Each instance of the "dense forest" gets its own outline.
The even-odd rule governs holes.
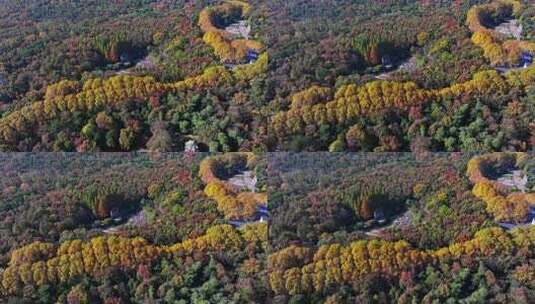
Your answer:
[[[128,304],[289,303],[534,303],[535,294],[535,170],[535,132],[535,6],[533,0],[104,0],[0,0],[0,287],[0,303]]]
[[[344,153],[307,153],[291,154],[271,154],[269,162],[269,202],[272,215],[269,230],[270,253],[267,263],[273,303],[531,303],[535,290],[532,265],[535,227],[532,222],[535,203],[533,180],[535,176],[533,154],[499,153],[478,155],[460,154]],[[516,179],[517,174],[523,175],[526,179]]]
[[[421,303],[529,303],[535,292],[532,260],[535,243],[535,154],[497,152],[486,154],[450,153],[236,153],[218,154],[188,153],[21,153],[0,155],[2,170],[0,200],[0,302],[9,303]]]
[[[195,140],[202,151],[265,150],[262,116],[256,114],[266,99],[264,74],[268,61],[264,45],[256,37],[257,23],[263,20],[262,8],[242,1],[218,3],[209,1],[115,1],[109,2],[91,1],[78,4],[74,2],[31,1],[8,1],[0,10],[1,33],[2,45],[0,49],[0,146],[3,151],[126,151],[145,149],[156,151],[182,151],[186,141]],[[223,30],[229,25],[241,20],[249,20],[254,36],[241,39]]]
[[[265,204],[265,159],[252,155],[213,156],[201,154],[4,154],[1,158],[0,251],[0,302],[7,303],[264,303],[268,293],[265,271],[267,240],[267,224],[250,215],[238,215],[228,218],[217,199],[207,195],[205,176],[209,173],[227,188],[227,201],[238,200],[243,204]],[[232,184],[231,177],[245,170],[253,171],[258,180],[254,194]],[[222,165],[208,169],[206,163],[218,161]],[[219,172],[223,166],[229,175]],[[254,195],[264,198],[255,200]]]
[[[0,11],[0,149],[6,151],[130,151],[134,150],[183,151],[188,141],[195,141],[201,151],[528,151],[535,141],[533,126],[535,27],[535,11],[528,0],[461,0],[439,1],[410,0],[398,1],[341,0],[334,5],[324,1],[232,0],[210,1],[87,1],[83,3],[33,0],[29,1],[7,1]]]
[[[532,148],[533,134],[530,125],[533,118],[533,66],[530,58],[535,52],[533,37],[534,10],[529,1],[341,1],[334,6],[321,1],[289,2],[273,1],[272,7],[277,13],[268,22],[285,25],[277,28],[277,34],[268,36],[267,43],[271,46],[269,75],[276,80],[276,93],[271,104],[275,113],[271,118],[270,135],[278,150],[307,151],[327,150],[334,151],[489,151],[504,150],[523,151]],[[517,20],[523,28],[521,35],[511,39],[493,28],[511,19]]]

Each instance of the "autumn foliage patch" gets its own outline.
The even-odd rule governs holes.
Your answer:
[[[0,291],[10,294],[15,294],[19,292],[26,286],[40,286],[46,284],[60,284],[84,275],[95,276],[105,273],[115,268],[134,270],[141,265],[148,264],[164,256],[183,258],[187,256],[196,257],[207,257],[209,252],[242,250],[248,245],[261,246],[267,236],[266,224],[253,224],[247,226],[242,230],[237,230],[228,225],[212,226],[202,236],[169,246],[157,246],[150,244],[142,238],[127,238],[114,236],[98,237],[86,242],[79,240],[66,241],[58,246],[50,243],[36,242],[13,251],[8,267],[0,273],[1,285]]]
[[[531,53],[535,52],[535,44],[531,42],[521,42],[513,40],[505,40],[503,35],[490,28],[492,26],[504,21],[505,19],[519,14],[522,9],[522,5],[519,1],[513,0],[498,0],[489,4],[477,5],[471,8],[467,15],[467,24],[472,33],[472,42],[483,49],[485,57],[494,65],[509,66],[519,64],[521,53],[526,51]]]
[[[260,53],[264,47],[261,43],[253,40],[241,39],[233,39],[230,34],[220,28],[220,27],[247,15],[251,9],[248,3],[241,1],[226,1],[219,5],[205,8],[200,14],[199,19],[199,25],[205,34],[203,37],[204,42],[211,46],[218,57],[225,63],[233,63],[245,61],[249,50],[253,50]]]
[[[223,179],[241,171],[254,166],[255,158],[253,154],[249,153],[232,153],[205,158],[200,165],[199,175],[206,184],[204,192],[208,197],[213,199],[217,202],[218,210],[222,212],[229,219],[244,219],[253,217],[255,214],[259,205],[263,204],[267,204],[267,195],[264,193],[256,193],[245,191],[241,191]]]

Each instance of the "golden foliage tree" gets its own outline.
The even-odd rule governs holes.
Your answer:
[[[209,228],[204,235],[169,246],[156,246],[139,237],[129,238],[114,236],[103,236],[94,238],[86,242],[79,240],[72,240],[64,242],[57,246],[47,243],[36,242],[20,248],[13,251],[8,267],[0,275],[0,290],[8,294],[19,294],[25,286],[40,286],[46,284],[55,284],[67,282],[74,278],[82,276],[97,276],[114,268],[127,269],[136,269],[141,265],[149,264],[162,256],[203,256],[207,258],[210,252],[243,251],[247,245],[264,246],[267,242],[267,225],[263,223],[247,225],[244,230],[238,230],[229,225],[220,225]]]
[[[535,243],[535,227],[526,228],[516,229],[509,233],[500,228],[488,228],[478,231],[473,239],[434,250],[425,250],[414,249],[405,241],[390,242],[382,240],[358,241],[346,245],[336,244],[325,245],[318,247],[311,261],[308,257],[311,249],[292,246],[271,254],[271,267],[268,275],[271,289],[276,294],[321,293],[333,287],[357,282],[374,273],[387,277],[398,277],[405,271],[419,270],[429,265],[474,259],[480,257],[507,256],[522,250],[527,256],[532,257]],[[306,258],[296,259],[292,256],[306,256]]]

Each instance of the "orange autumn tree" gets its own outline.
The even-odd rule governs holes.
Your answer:
[[[525,160],[527,155],[524,153],[499,153],[497,152],[474,157],[467,163],[467,175],[471,182],[475,184],[472,190],[473,194],[485,203],[487,211],[494,216],[495,220],[500,221],[523,222],[526,218],[528,214],[530,205],[527,194],[513,193],[505,196],[500,193],[501,186],[495,181],[487,177],[497,171],[501,171],[509,168],[520,167]]]
[[[512,200],[499,194],[493,187],[491,183],[479,182],[475,184],[472,192],[475,196],[481,199],[485,202],[487,211],[494,215],[496,221],[504,221],[523,222],[527,217],[529,210],[529,203],[522,199]]]
[[[66,80],[62,80],[57,83],[47,86],[45,94],[45,100],[51,100],[63,97],[67,95],[72,94],[79,92],[81,88],[80,84],[76,81]]]
[[[518,16],[523,8],[522,2],[515,0],[496,0],[491,3],[473,6],[468,12],[466,21],[467,25],[473,34],[472,37],[472,42],[476,45],[482,48],[485,57],[489,60],[492,65],[510,66],[518,64],[520,60],[520,56],[522,52],[535,52],[535,43],[526,41],[506,40],[501,33],[489,28],[489,22],[496,23],[502,22],[504,17]]]
[[[232,153],[230,154],[219,155],[205,158],[200,164],[199,175],[202,181],[206,184],[204,192],[208,197],[216,201],[218,210],[224,214],[227,219],[239,219],[250,218],[255,215],[259,205],[266,205],[268,196],[264,193],[256,193],[245,191],[240,191],[226,181],[221,177],[230,175],[237,171],[254,167],[255,157],[252,153]]]
[[[291,108],[300,108],[304,106],[312,106],[319,103],[326,102],[332,100],[333,94],[332,89],[327,87],[321,87],[316,85],[302,91],[296,93],[292,95],[290,99],[291,101]]]
[[[527,155],[523,153],[496,152],[481,155],[471,158],[467,165],[466,175],[472,183],[484,182],[488,183],[492,183],[492,180],[488,176],[492,174],[492,172],[520,166],[522,162],[524,162]]]
[[[250,5],[243,1],[234,0],[232,1],[225,1],[218,5],[205,8],[201,12],[199,16],[199,26],[204,33],[203,39],[205,43],[209,45],[213,48],[216,55],[225,63],[236,63],[243,62],[246,58],[249,50],[253,50],[260,53],[264,48],[263,44],[257,41],[245,39],[234,39],[231,34],[220,28],[226,24],[237,19],[242,18],[248,15],[251,9]]]

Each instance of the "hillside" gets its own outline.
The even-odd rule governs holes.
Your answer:
[[[321,1],[223,1],[126,1],[103,3],[90,1],[80,4],[52,1],[10,1],[0,10],[0,36],[4,42],[0,50],[0,149],[7,151],[131,151],[135,150],[182,151],[188,141],[195,141],[201,151],[501,151],[527,151],[533,146],[533,69],[535,12],[529,2],[524,0],[464,1],[337,1],[335,6]]]
[[[1,156],[0,203],[0,303],[160,303],[190,303],[194,301],[209,303],[264,303],[268,293],[265,277],[265,257],[267,246],[267,223],[251,215],[235,215],[229,218],[216,199],[205,193],[206,184],[200,170],[204,163],[224,156],[174,154],[9,154]],[[234,164],[235,173],[247,169],[254,171],[258,181],[255,195],[265,197],[262,182],[265,169],[264,159],[248,155],[234,155],[248,158],[248,162],[240,165]],[[228,189],[227,197],[249,205],[265,204],[265,198],[258,203],[245,189]]]
[[[270,254],[267,260],[269,282],[273,296],[273,303],[530,303],[535,291],[532,262],[535,231],[533,223],[535,204],[533,182],[533,155],[518,153],[465,154],[343,153],[301,153],[297,154],[278,154],[269,158],[269,194],[272,219],[269,228]],[[518,183],[511,184],[511,171],[527,177],[522,192],[517,187]]]

